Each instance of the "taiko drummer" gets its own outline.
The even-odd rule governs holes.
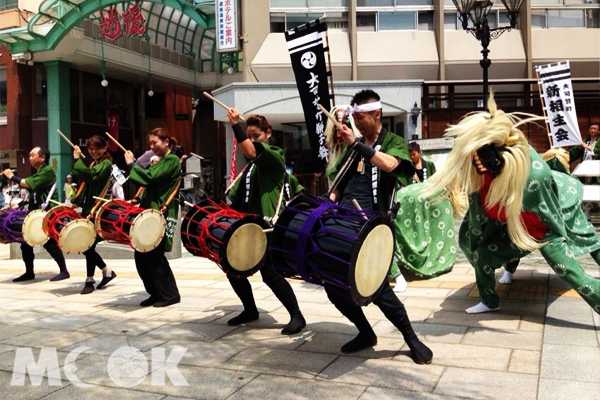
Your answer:
[[[228,111],[228,117],[236,139],[248,163],[230,189],[226,194],[232,208],[238,211],[256,214],[264,217],[271,218],[275,216],[280,201],[282,190],[288,199],[302,189],[293,176],[287,174],[282,149],[268,144],[271,134],[272,127],[264,116],[252,115],[247,118],[245,130],[241,127],[239,112],[233,108]],[[307,325],[299,308],[297,300],[290,284],[275,270],[269,256],[266,263],[260,270],[263,281],[273,292],[290,314],[290,321],[282,330],[282,334],[292,335],[299,332]],[[238,325],[253,321],[260,317],[254,299],[251,286],[246,277],[236,277],[228,275],[228,279],[244,306],[243,312],[228,321],[228,325]]]
[[[29,191],[29,211],[38,210],[47,199],[52,188],[56,180],[56,175],[54,170],[48,163],[50,156],[50,152],[40,147],[35,147],[30,151],[29,158],[30,164],[36,171],[32,176],[23,179],[19,177],[10,169],[3,170],[2,174],[15,183]],[[50,279],[52,281],[58,281],[66,279],[70,277],[63,254],[55,240],[50,239],[45,242],[44,247],[56,262],[60,270],[59,274]],[[34,268],[34,255],[33,248],[28,244],[24,242],[21,246],[22,257],[25,264],[26,272],[19,277],[13,279],[13,282],[18,282],[31,280],[35,279]],[[56,191],[50,196],[54,200],[58,200]]]
[[[331,195],[331,200],[352,207],[355,199],[363,210],[377,210],[387,213],[395,184],[398,179],[410,179],[415,172],[403,139],[383,127],[381,122],[382,108],[379,95],[371,90],[364,90],[355,94],[351,102],[354,123],[363,136],[360,140],[356,138],[353,131],[344,125],[338,134],[348,146],[345,152],[328,172],[329,177],[333,179],[350,156],[355,158],[343,177],[340,184]],[[414,362],[420,364],[429,364],[432,359],[432,351],[419,340],[413,329],[404,306],[394,293],[386,279],[379,294],[373,302],[382,310],[386,317],[399,329],[411,351]],[[359,333],[354,339],[344,345],[341,350],[345,353],[353,353],[376,345],[377,337],[365,316],[361,307],[351,302],[326,285],[325,289],[329,299],[341,313],[357,326]]]
[[[93,159],[92,163],[88,166],[81,160],[81,150],[79,146],[75,146],[73,156],[76,160],[71,174],[77,179],[84,183],[83,190],[71,202],[82,207],[81,216],[88,217],[94,205],[98,200],[94,197],[103,197],[106,193],[111,179],[112,159],[111,155],[107,152],[107,142],[102,136],[94,135],[87,140],[86,147]],[[103,239],[98,235],[93,245],[87,250],[82,253],[85,255],[86,261],[87,277],[83,288],[80,294],[88,294],[94,292],[94,274],[96,266],[101,269],[103,277],[96,289],[103,289],[110,281],[116,277],[116,273],[109,268],[101,257],[96,251],[96,245]]]
[[[140,204],[142,208],[150,208],[158,210],[168,202],[168,198],[172,194],[178,183],[181,175],[180,161],[178,157],[171,153],[170,142],[173,140],[165,129],[157,128],[148,133],[148,142],[152,151],[161,159],[146,170],[138,165],[134,165],[135,157],[131,151],[125,152],[125,160],[131,169],[129,181],[146,188]],[[135,251],[135,261],[137,270],[150,297],[139,304],[143,307],[151,306],[158,307],[166,307],[180,302],[180,296],[176,282],[165,253],[171,251],[173,246],[173,236],[177,222],[178,202],[171,201],[167,207],[165,215],[167,225],[164,237],[160,244],[153,250],[146,252]]]

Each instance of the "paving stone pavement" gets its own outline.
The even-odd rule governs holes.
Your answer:
[[[482,315],[466,315],[464,309],[478,301],[473,269],[460,254],[451,273],[425,281],[409,281],[408,291],[397,294],[406,306],[416,332],[434,352],[433,364],[424,366],[414,364],[401,334],[373,304],[364,310],[378,337],[378,346],[350,356],[341,353],[340,346],[355,336],[356,330],[328,301],[323,288],[290,278],[308,325],[299,335],[283,336],[279,333],[290,317],[258,274],[250,278],[260,315],[258,320],[241,327],[228,327],[227,321],[241,310],[240,303],[220,269],[209,261],[184,254],[183,258],[170,261],[182,295],[182,303],[166,308],[142,308],[137,304],[147,297],[132,260],[112,260],[110,264],[119,276],[106,288],[86,296],[79,294],[85,278],[84,260],[67,260],[72,278],[56,283],[47,280],[57,272],[53,260],[36,260],[36,281],[16,284],[10,280],[23,272],[22,260],[6,260],[6,245],[0,245],[0,386],[2,399],[186,399],[355,399],[366,400],[409,399],[431,400],[450,399],[569,399],[600,400],[600,317],[555,275],[538,252],[522,260],[512,285],[501,286],[501,311]],[[137,381],[127,387],[112,380],[121,349],[135,350],[130,360]],[[15,370],[16,355],[29,349],[35,361],[52,359],[55,349],[57,362],[46,369],[29,364],[29,376]],[[589,256],[581,257],[581,265],[594,277],[600,277],[600,269]],[[181,387],[172,383],[180,373],[188,384]]]

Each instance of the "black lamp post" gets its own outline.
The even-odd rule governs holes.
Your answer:
[[[493,5],[493,0],[453,0],[455,6],[459,14],[463,29],[473,34],[477,40],[481,42],[482,48],[481,52],[483,57],[480,61],[480,65],[483,70],[483,79],[484,107],[487,107],[487,99],[489,94],[488,81],[488,70],[491,64],[491,60],[486,57],[490,53],[488,48],[490,41],[500,37],[502,33],[516,27],[519,10],[523,0],[501,0],[509,14],[510,26],[490,29],[488,23],[487,16]],[[468,24],[469,18],[474,26],[469,29]]]

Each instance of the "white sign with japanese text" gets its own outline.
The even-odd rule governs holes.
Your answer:
[[[238,25],[237,4],[237,0],[215,0],[216,16],[217,52],[234,52],[239,51],[238,36]]]
[[[552,139],[553,147],[562,147],[581,144],[582,140],[577,120],[569,60],[568,61],[536,67],[547,117],[547,121]]]

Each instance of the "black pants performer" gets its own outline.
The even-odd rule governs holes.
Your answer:
[[[165,244],[163,240],[158,247],[146,253],[135,251],[134,256],[137,270],[146,290],[153,300],[158,302],[175,300],[180,298],[178,288],[172,271],[165,255]]]
[[[55,240],[49,239],[43,246],[45,249],[55,261],[57,264],[61,273],[63,272],[67,272],[67,268],[66,263],[63,252],[58,245]],[[34,275],[34,261],[35,257],[33,247],[28,244],[24,242],[20,245],[23,260],[25,264],[26,270],[26,274],[30,275]]]
[[[417,338],[411,324],[405,308],[403,304],[395,294],[386,279],[383,287],[373,303],[379,307],[389,321],[396,326],[403,336],[406,343]],[[370,334],[374,335],[372,328],[365,316],[361,307],[347,299],[338,295],[336,291],[326,285],[325,290],[329,299],[339,311],[357,327],[360,333]]]
[[[289,282],[278,273],[274,268],[271,262],[267,262],[260,270],[263,282],[270,288],[292,317],[301,315],[298,303],[295,295]],[[258,313],[249,280],[245,277],[236,278],[228,275],[229,282],[244,306],[244,310],[250,313]]]
[[[94,277],[95,267],[97,267],[101,270],[106,267],[106,264],[100,255],[96,251],[96,247],[98,243],[102,241],[102,240],[98,235],[95,241],[91,247],[87,250],[83,252],[86,260],[87,277]]]

